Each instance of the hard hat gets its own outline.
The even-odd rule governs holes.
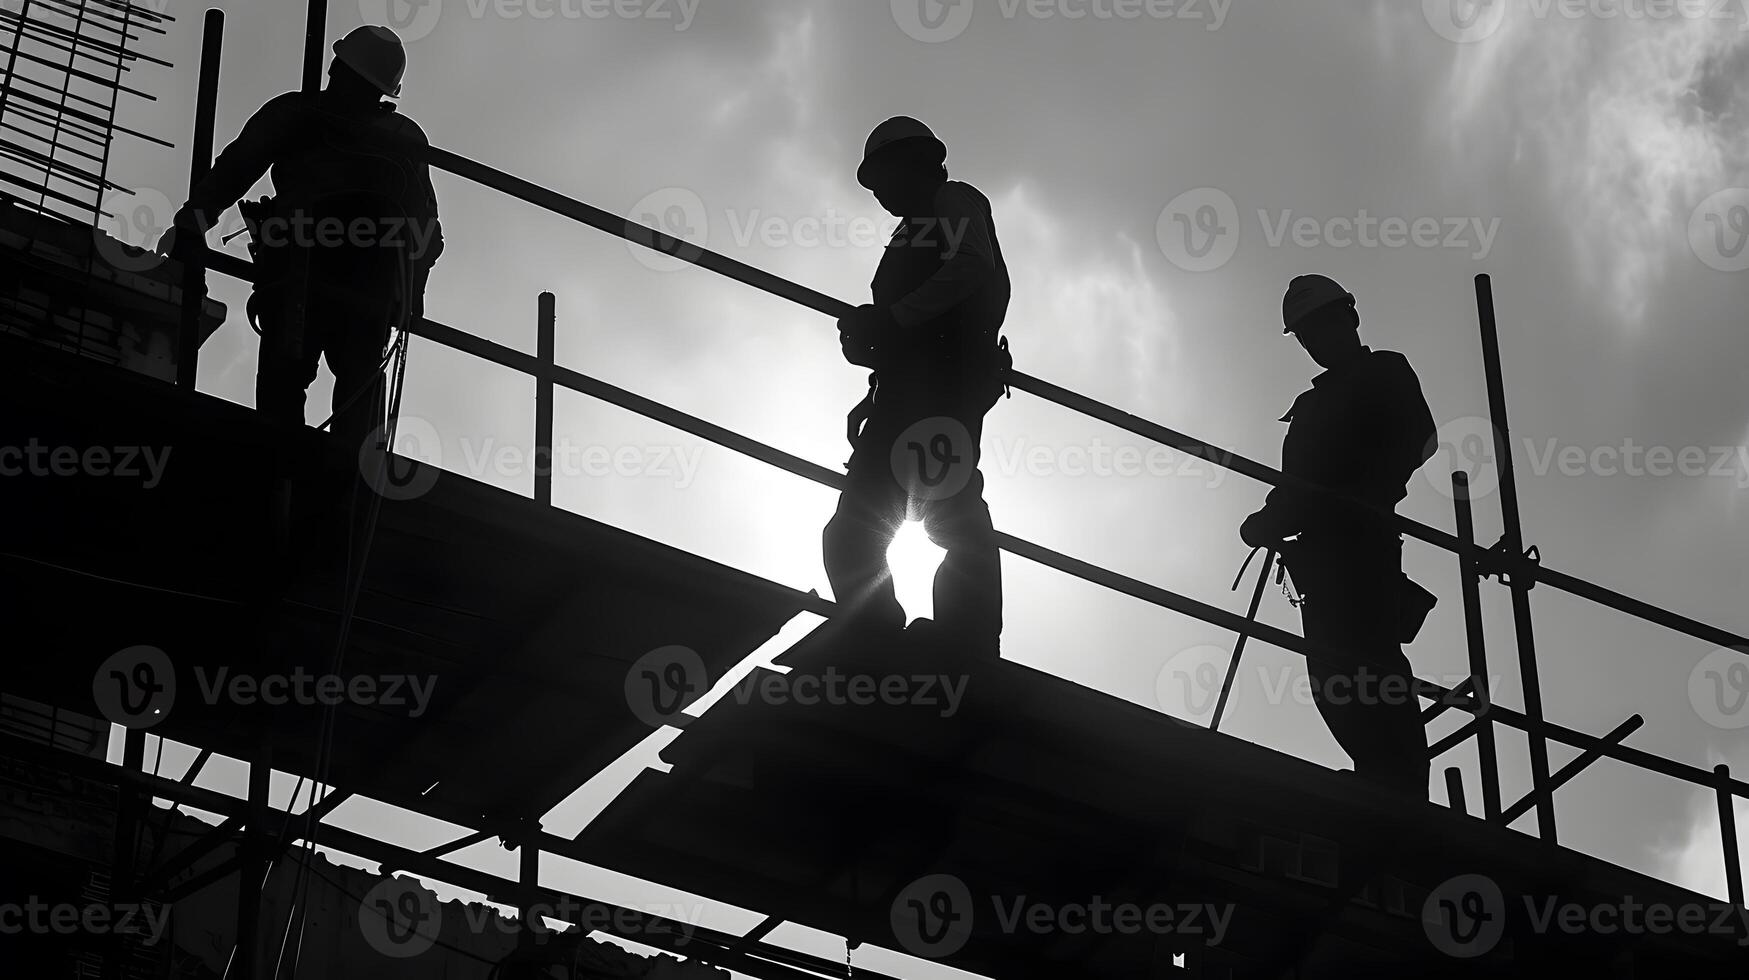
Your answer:
[[[869,187],[869,175],[871,163],[875,162],[877,155],[899,144],[922,140],[933,150],[938,162],[945,160],[947,153],[946,147],[923,122],[911,117],[897,116],[884,121],[874,128],[866,142],[863,160],[857,172],[858,181],[865,188]]]
[[[1284,297],[1282,311],[1284,325],[1283,334],[1291,333],[1299,322],[1325,306],[1340,303],[1352,308],[1356,298],[1335,281],[1325,276],[1313,274],[1298,276],[1291,281]]]
[[[352,31],[332,46],[337,59],[389,97],[399,97],[407,61],[401,39],[389,28],[378,26],[363,26]]]

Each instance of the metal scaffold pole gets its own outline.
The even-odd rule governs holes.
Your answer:
[[[224,13],[217,9],[210,9],[205,14],[194,130],[191,145],[189,190],[190,194],[211,169],[215,136],[215,121],[224,28]],[[197,385],[199,348],[201,341],[201,318],[206,292],[206,270],[201,258],[205,249],[190,247],[178,250],[183,263],[182,300],[177,367],[177,384],[191,390]]]
[[[301,88],[305,94],[314,94],[321,89],[322,71],[327,14],[327,0],[308,0]]]
[[[1488,671],[1479,586],[1480,571],[1475,561],[1466,554],[1460,554],[1460,583],[1465,624],[1466,643],[1475,698],[1485,706],[1491,705],[1493,694]],[[1480,714],[1476,730],[1484,818],[1491,821],[1499,817],[1501,809],[1496,733],[1492,719]],[[1473,548],[1475,541],[1470,482],[1467,474],[1455,471],[1451,476],[1458,536],[1467,548]]]
[[[1477,275],[1475,284],[1479,314],[1486,381],[1494,443],[1494,461],[1499,475],[1504,534],[1499,546],[1508,556],[1517,557],[1525,554],[1514,467],[1514,457],[1506,404],[1494,302],[1490,276]],[[1524,713],[1532,724],[1526,733],[1539,834],[1546,843],[1558,843],[1546,740],[1539,727],[1544,718],[1529,593],[1535,581],[1518,571],[1508,575],[1524,700]]]

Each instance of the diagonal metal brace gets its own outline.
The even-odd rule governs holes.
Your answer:
[[[1549,778],[1548,793],[1552,796],[1553,792],[1603,756],[1603,745],[1617,745],[1644,724],[1643,716],[1635,714],[1600,739],[1598,744],[1585,749],[1582,753]],[[1497,820],[1505,826],[1529,811],[1537,803],[1538,793],[1534,790],[1519,801],[1504,809]]]
[[[1421,722],[1426,725],[1451,708],[1460,706],[1468,708],[1468,701],[1476,692],[1476,679],[1473,675],[1463,680],[1448,696],[1440,698],[1421,711]],[[1478,715],[1486,714],[1486,702],[1482,702],[1482,710],[1473,712]]]
[[[229,843],[234,843],[236,834],[243,829],[244,821],[241,816],[233,816],[212,828],[195,841],[166,859],[163,864],[146,875],[137,886],[140,895],[150,895],[166,887],[173,878],[191,868],[202,858]]]
[[[771,932],[786,920],[774,915],[766,918],[743,936],[730,948],[730,952],[739,952],[756,946]]]

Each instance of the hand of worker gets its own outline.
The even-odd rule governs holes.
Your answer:
[[[170,224],[161,235],[153,247],[154,252],[161,255],[172,255],[179,237],[183,234],[188,234],[191,242],[204,242],[204,232],[200,225],[200,218],[186,205],[174,215]]]
[[[840,336],[841,351],[847,362],[856,366],[872,368],[876,366],[877,356],[874,348],[857,342],[850,332],[840,329]]]
[[[1278,526],[1273,514],[1266,508],[1254,513],[1246,518],[1240,529],[1240,535],[1244,543],[1252,547],[1278,547],[1283,538],[1290,532]]]
[[[897,325],[887,308],[864,304],[839,320],[838,324],[841,334],[846,335],[856,346],[869,347],[876,346],[882,337],[897,329]]]
[[[896,328],[889,313],[885,309],[865,304],[838,321],[841,347],[848,362],[859,366],[874,367],[878,344],[883,335]]]

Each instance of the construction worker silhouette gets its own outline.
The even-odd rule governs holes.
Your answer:
[[[1413,633],[1428,610],[1415,601],[1421,590],[1402,575],[1400,537],[1388,516],[1405,496],[1408,478],[1432,456],[1435,427],[1413,368],[1400,353],[1372,350],[1361,342],[1354,296],[1328,277],[1309,275],[1293,279],[1283,300],[1284,333],[1291,333],[1323,371],[1281,419],[1289,424],[1282,451],[1282,471],[1314,486],[1313,491],[1282,486],[1271,491],[1264,507],[1244,520],[1240,537],[1254,547],[1277,547],[1303,597],[1302,616],[1305,637],[1332,650],[1343,662],[1308,661],[1315,704],[1360,776],[1424,796],[1429,770],[1426,740],[1402,638]]]
[[[262,337],[256,389],[257,408],[271,417],[302,424],[306,392],[322,355],[335,375],[333,433],[356,450],[384,420],[383,372],[391,327],[422,316],[425,285],[443,246],[435,196],[422,153],[430,145],[420,128],[383,99],[398,96],[407,60],[400,39],[386,27],[361,27],[335,43],[327,88],[317,94],[286,93],[268,102],[248,120],[239,136],[222,152],[176,217],[174,232],[201,235],[265,173],[270,171],[277,198],[241,205],[252,236],[257,279],[248,310]]]
[[[929,538],[946,552],[933,582],[935,620],[915,623],[912,631],[975,657],[998,658],[1001,623],[1000,557],[978,467],[983,418],[1003,392],[1008,360],[1005,341],[997,340],[1012,290],[987,197],[969,184],[948,179],[945,146],[922,122],[899,116],[879,124],[868,138],[857,178],[899,222],[872,281],[873,300],[838,323],[846,360],[872,369],[869,394],[850,414],[849,433],[853,448],[846,487],[823,535],[825,568],[847,625],[868,635],[895,634],[906,628],[885,553],[906,517],[920,520]]]

